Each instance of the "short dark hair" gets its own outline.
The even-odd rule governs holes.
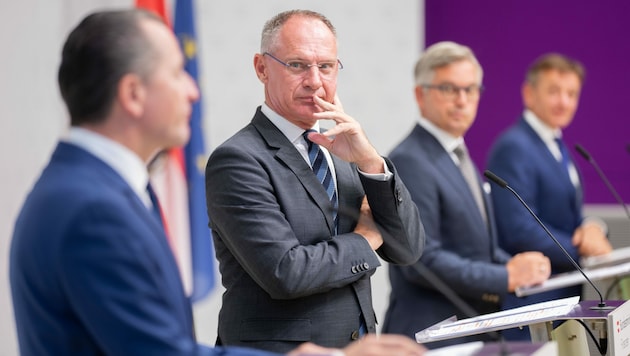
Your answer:
[[[63,99],[68,109],[71,120],[71,125],[76,126],[87,123],[99,123],[108,115],[117,92],[118,83],[123,76],[129,73],[135,73],[146,79],[152,68],[155,50],[140,26],[142,20],[164,21],[154,14],[140,9],[102,11],[93,13],[84,18],[70,33],[64,45],[58,73],[58,82]]]
[[[537,58],[529,67],[526,76],[526,82],[531,85],[535,85],[538,79],[540,73],[550,70],[556,70],[562,73],[573,73],[577,75],[582,85],[585,77],[585,70],[582,64],[576,60],[558,53],[547,53]]]

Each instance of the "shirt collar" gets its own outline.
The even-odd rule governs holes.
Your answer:
[[[285,118],[281,116],[274,111],[264,102],[261,107],[262,112],[287,138],[290,142],[294,143],[300,142],[304,142],[303,134],[305,130],[297,126]],[[319,133],[319,123],[318,120],[311,129],[315,130]]]
[[[547,125],[541,120],[530,110],[526,109],[523,114],[524,119],[532,128],[544,142],[554,142],[554,139],[558,138],[562,138],[562,133],[560,129],[553,129]]]
[[[146,164],[132,151],[121,144],[93,131],[78,127],[71,127],[67,136],[64,141],[75,145],[87,151],[103,161],[118,173],[131,187],[139,196],[144,196],[149,179]]]
[[[464,143],[464,138],[460,136],[461,137],[455,137],[438,127],[427,119],[421,116],[419,119],[419,124],[426,130],[435,137],[438,142],[442,145],[446,152],[452,153],[455,148],[460,145]]]

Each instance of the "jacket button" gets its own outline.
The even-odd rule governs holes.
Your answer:
[[[357,273],[357,268],[356,266],[352,266],[351,271],[354,275],[355,274]]]
[[[362,266],[364,271],[365,271],[369,270],[370,267],[368,263],[366,262],[364,262]]]
[[[359,332],[358,330],[354,330],[351,335],[351,340],[358,340],[359,338]]]

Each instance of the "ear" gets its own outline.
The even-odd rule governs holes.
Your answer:
[[[268,79],[267,68],[262,54],[257,53],[254,57],[254,61],[253,59],[255,71],[258,78],[262,83],[266,83]]]
[[[425,92],[423,87],[421,86],[416,86],[415,89],[415,95],[416,101],[419,107],[422,108],[424,103],[424,98]]]
[[[136,74],[130,73],[123,76],[118,83],[118,92],[117,99],[121,107],[133,117],[139,117],[143,115],[146,97],[146,89],[144,84],[140,77]]]
[[[522,90],[521,91],[522,95],[523,103],[526,108],[531,108],[530,104],[532,101],[533,92],[533,88],[530,83],[525,82],[522,86]]]

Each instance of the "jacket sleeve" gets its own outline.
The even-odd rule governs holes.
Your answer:
[[[350,232],[332,236],[320,209],[306,190],[304,181],[299,178],[301,173],[309,172],[310,168],[295,151],[294,167],[290,170],[284,162],[280,162],[263,149],[253,149],[244,145],[222,145],[213,152],[206,167],[206,200],[218,257],[225,280],[237,279],[242,269],[274,299],[291,299],[315,294],[346,286],[374,272],[380,262],[365,239],[357,234]]]
[[[388,158],[384,160],[393,174],[392,178],[386,181],[377,181],[361,175],[361,179],[375,221],[383,237],[383,244],[377,251],[380,257],[391,263],[404,265],[408,265],[417,261],[422,254],[425,242],[425,235],[420,214],[405,185],[400,178],[393,164]]]

